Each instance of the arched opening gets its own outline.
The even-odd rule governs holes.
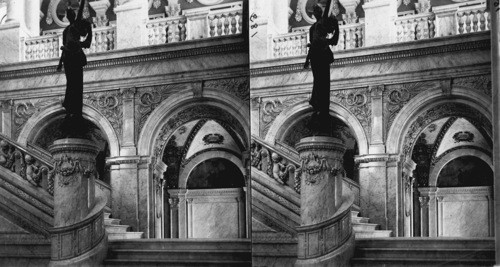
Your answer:
[[[246,238],[247,219],[246,221],[247,203],[243,163],[241,159],[245,147],[242,138],[232,126],[215,118],[200,118],[185,123],[174,130],[165,147],[162,159],[167,166],[164,176],[166,183],[166,198],[169,202],[165,214],[170,214],[169,218],[165,220],[165,229],[171,229],[164,237],[177,238]]]
[[[415,236],[422,236],[439,237],[443,236],[454,237],[472,237],[489,236],[492,230],[491,225],[493,212],[491,199],[492,195],[493,175],[491,164],[491,156],[492,144],[488,125],[484,125],[485,121],[471,115],[456,113],[451,115],[437,116],[426,124],[422,124],[421,130],[417,129],[416,141],[411,151],[411,158],[415,164],[413,175],[415,181],[413,195],[413,230]],[[481,224],[481,229],[469,226]],[[405,196],[405,201],[409,201],[410,196]]]

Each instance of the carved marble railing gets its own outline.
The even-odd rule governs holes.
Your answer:
[[[306,55],[308,50],[307,45],[309,42],[309,32],[302,29],[300,31],[274,36],[272,39],[273,58],[281,58]],[[341,25],[339,27],[339,41],[337,45],[332,47],[333,51],[343,50],[364,47],[364,23],[353,23],[355,24]]]
[[[62,35],[52,34],[50,35],[45,35],[37,37],[31,38],[22,38],[21,43],[24,48],[24,53],[22,56],[22,61],[27,61],[47,59],[59,57],[60,53],[60,47],[62,44]]]
[[[52,242],[51,257],[51,261],[61,261],[71,259],[82,255],[97,247],[102,243],[108,241],[105,237],[104,218],[104,213],[105,201],[100,199],[87,217],[78,223],[69,226],[53,228],[50,231],[52,241],[57,240],[57,242]]]
[[[273,58],[281,58],[286,57],[306,55],[307,53],[308,34],[305,32],[296,32],[288,34],[280,35],[273,38]]]
[[[276,140],[274,146],[255,136],[252,136],[251,147],[251,165],[265,173],[271,178],[283,185],[293,188],[296,192],[300,194],[300,186],[301,182],[300,177],[300,166],[298,154],[296,150]],[[360,203],[360,188],[358,183],[348,178],[344,177],[343,182],[343,187],[351,189],[354,197],[354,205],[359,207]]]
[[[485,1],[473,1],[472,5],[462,6],[458,8],[456,12],[457,26],[457,34],[462,34],[466,33],[479,32],[490,30],[490,14],[487,8]]]
[[[62,45],[62,30],[56,30],[54,31],[46,32],[41,36],[29,38],[21,38],[21,44],[24,46],[23,50],[22,61],[27,61],[47,59],[58,58],[61,54],[60,48]],[[108,51],[116,49],[116,26],[106,26],[93,29],[93,33],[91,47],[88,49],[84,49],[85,53],[89,54]]]
[[[169,43],[184,41],[186,40],[186,24],[187,20],[185,16],[178,16],[172,17],[162,18],[151,20],[147,23],[148,35],[148,41],[149,45],[153,45]]]
[[[29,151],[19,144],[0,134],[0,166],[18,175],[35,187],[42,188],[53,196],[54,188],[53,163],[44,156],[33,151]]]
[[[238,34],[242,33],[242,26],[243,22],[242,17],[242,8],[243,4],[240,2],[238,3],[232,3],[224,4],[216,6],[211,6],[207,18],[208,32],[208,36],[211,37],[224,36]]]
[[[337,45],[332,47],[334,51],[350,49],[364,47],[364,36],[365,36],[364,32],[365,30],[364,23],[352,23],[354,24],[340,25],[339,28],[340,31],[339,36],[339,40]]]
[[[340,258],[331,262],[328,266],[345,266],[338,263],[346,260],[345,257],[349,258],[349,255],[341,255],[350,253],[341,247],[345,246],[354,247],[353,232],[353,228],[351,222],[351,206],[353,202],[353,196],[349,194],[342,198],[342,203],[338,210],[333,216],[333,217],[323,222],[317,224],[297,227],[298,238],[299,240],[298,257],[299,261],[304,261],[317,259],[319,257],[324,256],[337,250],[338,254],[332,257],[336,257]]]
[[[116,49],[116,26],[104,26],[106,27],[101,27],[93,29],[93,33],[91,45],[89,49],[84,50],[86,54],[89,54],[114,50]]]
[[[434,38],[436,34],[435,29],[435,15],[432,13],[422,13],[424,14],[410,15],[397,18],[395,22],[396,26],[396,34],[397,42],[405,42],[417,40]]]

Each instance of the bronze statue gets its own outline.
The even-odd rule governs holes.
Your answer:
[[[309,31],[310,42],[309,49],[304,68],[308,68],[310,62],[313,74],[313,88],[311,97],[309,102],[314,111],[313,116],[313,124],[323,125],[325,121],[329,123],[330,83],[330,65],[334,60],[333,54],[329,45],[337,45],[339,37],[339,27],[337,19],[333,16],[329,16],[331,0],[327,0],[326,6],[323,8],[318,4],[314,5],[313,14],[317,21],[311,27]],[[328,38],[329,34],[333,34],[333,37]]]
[[[63,106],[65,108],[67,117],[82,117],[83,97],[83,68],[87,63],[86,56],[83,51],[83,48],[89,48],[92,40],[92,28],[90,23],[82,18],[85,0],[81,0],[77,16],[71,7],[68,7],[66,11],[66,16],[70,23],[63,31],[63,46],[61,47],[62,53],[57,70],[62,71],[62,65],[64,65],[65,74],[67,82],[65,96]],[[85,40],[81,43],[80,38],[86,36]]]

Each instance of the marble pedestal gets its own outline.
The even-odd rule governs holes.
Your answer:
[[[95,198],[95,179],[97,174],[95,160],[99,149],[92,141],[74,138],[58,139],[48,149],[53,154],[54,164],[54,228],[50,230],[51,234],[51,261],[49,266],[90,266],[101,264],[106,254],[107,244],[104,227],[104,209],[107,201],[103,198]]]
[[[345,150],[344,141],[332,137],[316,136],[304,138],[296,145],[301,161],[301,225],[298,229],[298,259],[295,266],[327,266],[334,263],[338,264],[340,258],[345,258],[351,251],[348,244],[352,244],[352,230],[350,222],[350,206],[342,195],[343,157]]]

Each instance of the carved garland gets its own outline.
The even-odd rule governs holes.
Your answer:
[[[458,78],[453,79],[453,85],[456,85],[461,86],[475,90],[490,97],[492,96],[492,92],[491,75],[481,75],[477,76],[474,76]]]
[[[341,159],[334,159],[334,163],[333,166],[328,162],[328,158],[325,156],[319,156],[315,153],[311,153],[306,156],[301,157],[301,166],[299,172],[299,177],[305,173],[305,183],[308,185],[313,185],[322,180],[328,178],[329,174],[335,176],[343,172],[342,161]]]
[[[62,157],[54,159],[54,173],[60,177],[58,185],[61,187],[71,186],[79,177],[75,174],[81,174],[85,177],[89,177],[97,172],[96,171],[93,163],[88,161],[80,158],[75,158],[65,155],[62,156]]]
[[[215,80],[211,80],[205,81],[203,87],[208,88],[220,89],[225,91],[232,95],[234,95],[246,103],[250,100],[249,77],[238,77],[236,78],[225,79]]]

